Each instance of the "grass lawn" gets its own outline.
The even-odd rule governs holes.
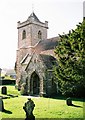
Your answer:
[[[33,97],[32,100],[34,101],[35,105],[34,111],[33,112],[35,116],[35,118],[83,118],[83,102],[82,100],[78,100],[78,99],[73,100],[73,104],[80,106],[82,107],[78,107],[68,106],[66,104],[66,100],[62,98],[63,99],[58,98],[54,99],[50,98],[37,97]],[[7,99],[3,99],[5,110],[6,108],[6,112],[0,112],[1,115],[2,113],[2,118],[25,118],[25,113],[23,109],[24,104],[27,100],[27,97],[25,96],[20,96],[19,93],[17,90],[15,90],[14,86],[7,86],[8,94],[18,94],[19,96],[14,98]]]

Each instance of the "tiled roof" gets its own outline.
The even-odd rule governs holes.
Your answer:
[[[53,64],[53,60],[54,62],[55,60],[54,48],[58,45],[59,37],[54,37],[56,38],[53,38],[45,40],[41,40],[34,48],[35,52],[34,50],[33,54],[38,54],[41,58],[45,65],[49,68],[51,68]],[[28,64],[30,60],[33,55],[31,56],[30,57],[28,53],[23,59],[21,62],[23,64]]]
[[[37,45],[35,48],[35,53],[38,53],[39,54],[44,52],[46,55],[46,52],[50,52],[53,53],[52,50],[54,50],[54,48],[58,45],[59,37],[55,37],[50,39],[45,40],[41,40]],[[51,53],[49,53],[49,54],[50,54]]]
[[[55,58],[49,55],[46,55],[40,54],[40,56],[42,60],[48,69],[52,69],[54,64],[56,64],[57,66],[56,59]]]
[[[41,54],[48,55],[55,56],[54,49],[49,50],[41,51],[40,55]]]

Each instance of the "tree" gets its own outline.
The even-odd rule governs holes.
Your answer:
[[[83,20],[83,22],[76,26],[78,27],[74,30],[69,31],[69,33],[67,34],[59,35],[60,39],[59,44],[57,47],[56,45],[55,52],[58,64],[58,66],[55,66],[54,72],[56,77],[58,80],[60,91],[61,91],[63,95],[72,96],[81,97],[85,97],[85,20]]]

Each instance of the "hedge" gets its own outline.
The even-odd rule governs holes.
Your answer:
[[[6,79],[4,80],[0,80],[0,85],[15,85],[16,81],[17,80],[10,80]]]

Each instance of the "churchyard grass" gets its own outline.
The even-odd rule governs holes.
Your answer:
[[[75,99],[73,100],[73,104],[80,106],[82,107],[67,106],[66,104],[66,100],[63,98],[55,98],[57,99],[50,98],[36,97],[32,97],[33,102],[34,100],[35,106],[34,110],[33,112],[35,116],[35,118],[81,118],[79,119],[83,118],[83,101],[80,99]],[[0,112],[0,114],[2,114],[2,118],[25,118],[25,113],[23,109],[24,104],[27,100],[27,96],[21,96],[17,90],[16,91],[14,86],[7,86],[7,87],[9,94],[15,94],[17,95],[18,93],[18,97],[16,97],[8,99],[3,99],[4,104],[4,108],[9,112]]]
[[[16,90],[14,85],[2,85],[7,87],[7,94],[8,94],[20,95],[20,93],[21,92],[17,91],[17,88]],[[3,86],[0,86],[0,96],[1,94],[1,87]]]

